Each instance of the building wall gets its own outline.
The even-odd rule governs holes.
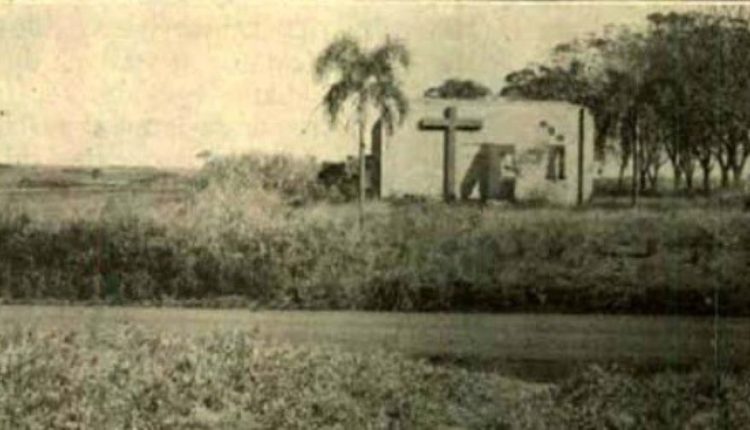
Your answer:
[[[538,102],[497,99],[483,101],[431,100],[424,99],[412,101],[409,115],[404,123],[392,136],[382,135],[382,143],[379,147],[382,196],[420,195],[441,198],[443,189],[443,131],[419,130],[418,122],[425,117],[441,118],[446,107],[456,106],[459,118],[479,118],[484,122],[481,130],[474,132],[458,131],[456,139],[456,195],[460,196],[460,188],[483,145],[512,145],[515,149],[515,163],[504,163],[499,170],[504,178],[515,177],[514,198],[521,201],[541,198],[559,204],[575,204],[577,196],[577,182],[579,106],[557,102]],[[584,199],[588,198],[592,190],[592,180],[595,173],[593,139],[593,119],[586,113],[584,132]],[[565,148],[565,179],[553,181],[547,179],[548,148],[550,144],[561,145]],[[477,186],[470,196],[478,199],[479,191]],[[554,127],[554,133],[550,133],[549,127]]]

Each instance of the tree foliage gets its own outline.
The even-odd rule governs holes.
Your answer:
[[[703,172],[703,189],[710,190],[712,173],[718,165],[723,186],[739,183],[750,152],[750,17],[743,8],[718,8],[709,11],[678,13],[657,13],[649,15],[644,29],[637,31],[627,27],[608,27],[602,33],[555,46],[547,64],[524,68],[506,75],[502,95],[529,99],[560,100],[580,104],[590,109],[596,122],[596,146],[601,156],[610,140],[620,143],[614,147],[621,156],[621,178],[628,163],[637,155],[637,177],[641,188],[656,188],[660,166],[669,161],[675,173],[675,187],[692,190],[694,171]]]
[[[445,80],[440,86],[432,87],[425,91],[424,96],[428,98],[455,99],[478,99],[486,97],[491,94],[491,90],[486,86],[471,80],[463,80],[455,78]]]

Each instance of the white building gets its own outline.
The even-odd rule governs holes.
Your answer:
[[[413,195],[420,196],[495,199],[509,199],[519,201],[544,200],[557,204],[570,205],[587,200],[592,193],[592,181],[596,171],[594,164],[594,133],[593,120],[586,110],[568,103],[513,100],[499,98],[479,101],[424,99],[412,101],[405,123],[389,136],[378,123],[373,129],[373,157],[376,165],[375,180],[381,197]]]

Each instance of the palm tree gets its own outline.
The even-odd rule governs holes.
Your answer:
[[[401,125],[408,110],[408,103],[397,76],[398,67],[405,69],[409,64],[409,53],[405,45],[399,41],[386,36],[384,43],[369,50],[364,50],[355,39],[348,35],[343,35],[336,39],[321,52],[315,63],[315,76],[320,80],[330,75],[334,75],[336,80],[332,83],[325,95],[322,102],[332,126],[336,125],[342,111],[349,111],[358,127],[359,160],[359,191],[358,202],[360,228],[364,221],[364,205],[366,182],[365,151],[365,137],[369,123],[371,110],[375,110],[379,119],[389,134],[393,132],[395,123]]]

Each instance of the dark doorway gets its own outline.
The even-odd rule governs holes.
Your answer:
[[[479,186],[479,194],[482,201],[493,200],[513,200],[515,185],[515,146],[511,144],[503,144],[483,143],[474,157],[468,170],[461,183],[461,199],[469,199],[475,187]]]

